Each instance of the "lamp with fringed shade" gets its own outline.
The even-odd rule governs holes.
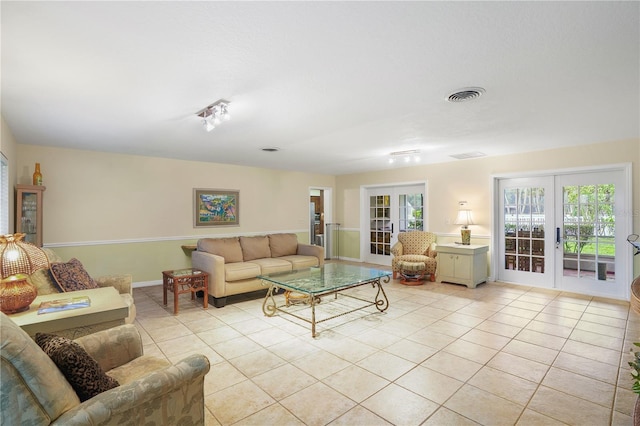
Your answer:
[[[27,280],[28,276],[37,270],[48,267],[49,263],[47,256],[39,247],[24,241],[25,234],[21,233],[0,236],[0,311],[6,314],[10,314],[28,310],[30,305],[37,296],[37,288]]]

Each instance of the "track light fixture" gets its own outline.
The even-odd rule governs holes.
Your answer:
[[[411,161],[416,162],[420,162],[420,150],[413,150],[399,151],[390,153],[389,164],[392,164],[396,162],[401,160],[406,163],[410,163]]]
[[[217,126],[223,121],[227,121],[231,119],[228,109],[230,102],[223,99],[221,99],[197,112],[196,115],[202,118],[202,124],[204,129],[209,132]]]

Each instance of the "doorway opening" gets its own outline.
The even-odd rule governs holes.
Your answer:
[[[309,243],[315,245],[324,247],[325,251],[325,258],[330,259],[337,250],[334,244],[330,229],[332,222],[332,188],[312,187],[309,191]]]

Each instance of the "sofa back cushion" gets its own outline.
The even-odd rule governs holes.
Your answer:
[[[44,268],[36,271],[28,277],[28,281],[36,287],[39,296],[40,295],[59,293],[63,290],[59,287],[51,273],[49,268]],[[42,248],[46,255],[50,263],[57,262],[61,262],[62,260],[53,250],[46,248]]]
[[[256,259],[267,258],[271,258],[271,252],[269,244],[269,240],[268,236],[260,236],[250,237],[240,236],[240,244],[242,248],[243,257],[244,261],[248,261]]]
[[[225,263],[243,262],[243,252],[238,237],[231,237],[229,238],[204,238],[197,241],[197,250],[200,251],[209,253],[220,256],[224,258]]]
[[[0,334],[2,338],[0,349],[1,357],[1,369],[0,373],[2,377],[0,392],[2,396],[2,409],[0,413],[0,424],[48,424],[65,412],[76,406],[81,402],[71,386],[53,362],[27,334],[5,314],[0,313]]]
[[[296,234],[290,233],[284,233],[280,234],[272,234],[268,236],[271,254],[272,257],[279,257],[283,256],[296,255],[297,251],[298,243]]]

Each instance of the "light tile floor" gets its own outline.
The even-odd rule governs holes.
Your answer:
[[[636,395],[632,392],[628,363],[632,342],[640,340],[640,318],[626,302],[499,283],[485,283],[472,290],[460,285],[427,282],[421,286],[407,287],[394,280],[383,286],[390,301],[390,308],[382,315],[372,308],[320,324],[318,337],[312,338],[308,324],[282,316],[264,317],[261,297],[237,297],[223,308],[202,309],[202,298],[191,301],[188,295],[180,296],[180,315],[173,315],[171,294],[167,308],[162,306],[162,286],[134,289],[138,327],[144,339],[145,351],[175,362],[192,353],[205,353],[212,365],[204,383],[207,425],[561,425],[630,425]],[[354,291],[373,296],[371,287],[365,286]]]

